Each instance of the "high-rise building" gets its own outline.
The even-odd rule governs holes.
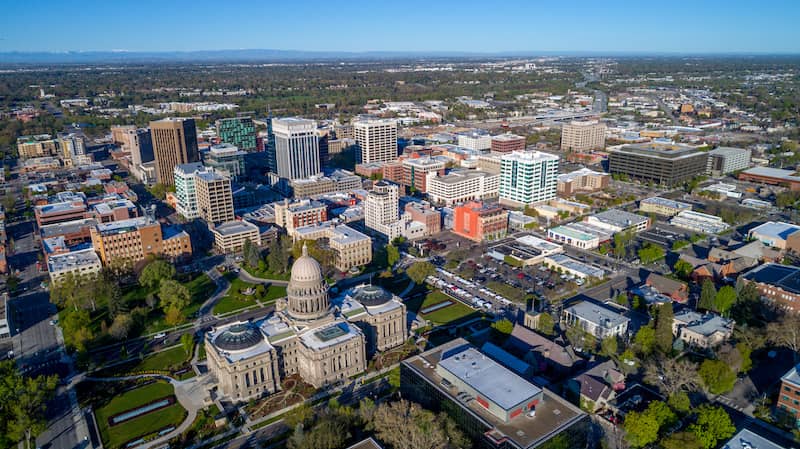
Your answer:
[[[227,143],[224,143],[216,145],[212,145],[207,152],[203,152],[203,164],[217,172],[222,174],[237,182],[245,173],[245,160],[246,152],[240,150],[237,146]]]
[[[484,131],[475,130],[470,132],[459,134],[457,138],[458,146],[474,150],[481,151],[490,149],[492,145],[492,137]]]
[[[427,182],[428,173],[435,173],[441,176],[445,174],[446,161],[447,159],[435,157],[413,157],[402,160],[402,168],[403,176],[402,183],[414,192],[420,192],[424,193],[428,191]]]
[[[751,156],[751,151],[748,149],[728,147],[719,147],[708,152],[709,155],[707,169],[708,174],[715,176],[719,176],[749,168]]]
[[[365,226],[371,229],[382,230],[384,225],[399,221],[399,191],[398,186],[381,181],[374,184],[373,190],[368,193],[365,202]]]
[[[605,144],[605,139],[606,125],[596,120],[587,120],[585,121],[574,121],[562,126],[561,149],[563,151],[581,152],[604,149]]]
[[[137,128],[132,125],[127,126],[118,126],[112,127],[112,136],[115,144],[120,145],[123,149],[131,154],[131,161],[133,166],[137,167],[143,164],[154,160],[151,132],[148,128]]]
[[[555,155],[535,151],[530,152],[515,152],[503,155],[501,159],[501,172],[499,192],[500,203],[519,206],[545,202],[556,197],[559,157]]]
[[[299,118],[282,118],[273,120],[272,125],[275,139],[276,172],[279,177],[291,180],[307,178],[320,173],[319,144],[315,121]]]
[[[83,136],[73,133],[60,133],[58,136],[58,143],[60,148],[61,154],[60,156],[65,160],[74,158],[77,156],[83,156],[86,154],[85,149],[85,141]]]
[[[275,137],[273,129],[273,118],[270,112],[266,120],[266,137],[264,141],[264,150],[266,154],[266,158],[268,170],[273,173],[277,173],[277,166],[275,142]]]
[[[219,223],[235,220],[233,203],[233,199],[230,179],[218,173],[210,171],[197,173],[195,176],[195,186],[197,198],[197,208],[199,217],[210,223]]]
[[[150,122],[152,140],[156,171],[156,182],[170,186],[174,184],[173,172],[176,165],[199,161],[199,156],[195,123],[193,119],[185,118],[167,118]]]
[[[234,118],[226,118],[217,120],[215,124],[217,132],[222,142],[236,146],[239,150],[247,152],[253,152],[257,151],[256,136],[256,130],[252,118],[248,117],[236,117]]]
[[[625,145],[619,148],[609,150],[609,172],[613,174],[623,174],[637,180],[673,186],[688,181],[696,176],[704,174],[708,167],[708,153],[696,149],[690,146],[678,144],[666,144],[652,142],[648,143]]]
[[[359,163],[386,162],[391,161],[397,158],[398,154],[397,135],[397,122],[392,119],[368,119],[366,120],[360,120],[353,123],[354,136],[360,157]]]
[[[176,166],[174,170],[174,174],[175,192],[177,200],[176,209],[180,215],[189,220],[199,217],[198,212],[195,174],[206,171],[206,167],[198,161],[194,163],[182,164]]]

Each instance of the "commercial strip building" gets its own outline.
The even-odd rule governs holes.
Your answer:
[[[597,234],[586,232],[567,226],[558,226],[547,230],[547,235],[548,239],[582,249],[589,250],[597,248],[600,244],[600,240]]]
[[[611,336],[624,337],[627,332],[630,319],[617,312],[597,303],[587,301],[583,301],[565,308],[562,312],[561,321],[565,326],[577,326],[600,340]]]
[[[508,219],[508,214],[498,203],[470,202],[454,208],[454,223],[452,231],[456,234],[476,242],[496,240],[505,237],[507,233]]]
[[[104,265],[115,264],[126,266],[132,265],[151,255],[156,256],[163,256],[173,261],[191,258],[192,252],[190,237],[186,232],[173,227],[162,226],[156,221],[146,216],[103,224],[95,224],[90,230],[92,245],[99,256]]]
[[[319,140],[316,121],[298,118],[282,118],[272,120],[272,129],[275,141],[276,174],[281,178],[290,180],[307,178],[320,174],[320,163]]]
[[[427,193],[430,201],[448,206],[469,201],[478,201],[495,198],[499,196],[500,175],[478,170],[454,170],[444,176],[437,173],[429,173],[427,181]]]
[[[216,248],[225,253],[231,253],[241,251],[246,240],[249,240],[253,245],[262,246],[261,235],[258,226],[247,221],[239,221],[235,220],[222,223],[216,226],[211,226],[210,229],[214,237],[214,244]]]
[[[474,447],[527,449],[549,447],[548,442],[557,441],[567,447],[584,447],[589,423],[586,413],[550,391],[534,385],[479,351],[461,337],[401,362],[401,391],[403,396],[433,411],[445,411],[473,442]]]
[[[292,236],[296,240],[313,240],[334,251],[334,259],[333,264],[338,270],[345,272],[353,268],[369,264],[372,260],[372,238],[344,224],[339,224],[331,221],[296,228]]]
[[[561,270],[564,274],[571,275],[581,279],[586,279],[590,278],[603,279],[606,273],[601,269],[576,260],[564,254],[553,254],[545,257],[543,263],[546,266],[555,271]]]
[[[719,217],[694,211],[682,211],[675,216],[670,220],[670,224],[677,227],[706,234],[717,234],[728,229],[730,226]]]
[[[353,137],[356,141],[357,151],[360,157],[358,163],[388,162],[395,160],[398,156],[397,133],[397,121],[393,119],[369,119],[367,120],[360,120],[353,122]],[[342,138],[340,137],[337,131],[337,137]]]
[[[150,126],[155,164],[156,182],[169,186],[174,185],[174,168],[178,165],[199,161],[199,155],[195,123],[193,119],[183,118],[167,118],[150,122]]]
[[[503,262],[509,262],[509,258],[518,264],[524,266],[529,266],[538,264],[543,262],[545,257],[563,252],[564,247],[530,235],[526,235],[509,242],[504,242],[491,247],[487,253],[488,256]]]
[[[526,139],[524,136],[520,136],[509,133],[491,136],[491,152],[496,153],[508,153],[516,151],[524,151],[526,147]]]
[[[757,267],[738,278],[746,282],[753,282],[757,287],[762,298],[773,303],[776,306],[791,312],[796,313],[800,312],[800,268],[792,266],[772,263],[766,263]]]
[[[57,283],[69,274],[75,277],[90,277],[99,274],[102,269],[102,262],[93,248],[85,249],[52,255],[47,258],[47,265],[50,278],[53,283]]]
[[[739,172],[738,180],[771,185],[777,185],[786,187],[793,191],[800,191],[800,177],[795,170],[789,170],[766,167],[755,167]]]
[[[673,186],[688,181],[697,176],[705,173],[708,165],[708,153],[701,151],[689,146],[678,144],[667,144],[652,142],[648,143],[625,145],[619,148],[609,149],[609,171],[613,174],[623,174],[635,180]]]
[[[751,152],[749,149],[726,147],[719,147],[708,152],[708,160],[707,173],[713,176],[720,176],[746,169],[750,167]]]
[[[587,193],[605,189],[609,186],[610,180],[610,175],[602,172],[597,172],[587,168],[582,168],[571,173],[561,174],[557,176],[557,193],[564,196],[571,196],[577,193]]]
[[[584,219],[584,223],[603,229],[605,229],[613,233],[630,231],[636,233],[646,230],[650,224],[650,220],[648,217],[617,209],[610,209],[589,216]]]
[[[586,152],[594,150],[602,150],[605,146],[606,125],[596,120],[589,120],[585,121],[573,121],[562,126],[561,141],[561,150],[573,152]]]
[[[501,157],[501,163],[499,197],[501,203],[519,207],[542,202],[555,198],[557,189],[557,184],[559,157],[555,155],[534,151],[529,152],[516,152],[505,154]]]
[[[645,213],[653,213],[665,216],[674,216],[684,211],[692,211],[692,206],[691,204],[660,197],[652,197],[641,200],[639,204],[639,211]]]
[[[800,226],[790,223],[769,221],[751,229],[748,233],[748,239],[753,239],[758,240],[768,246],[782,250],[789,250],[800,251]]]

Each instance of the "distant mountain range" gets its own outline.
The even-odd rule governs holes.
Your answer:
[[[91,64],[114,63],[160,63],[175,62],[179,63],[258,62],[296,62],[331,61],[358,61],[377,60],[471,58],[477,59],[510,57],[567,56],[577,57],[584,56],[636,56],[667,57],[683,56],[696,57],[705,55],[696,54],[628,52],[565,52],[543,51],[517,52],[486,52],[432,51],[421,52],[407,51],[378,51],[356,52],[332,51],[308,51],[265,49],[241,49],[235,50],[165,51],[161,52],[133,51],[77,51],[55,52],[0,52],[0,65],[27,64]],[[706,54],[705,56],[748,56],[741,53],[718,54]],[[751,56],[770,56],[764,54]]]

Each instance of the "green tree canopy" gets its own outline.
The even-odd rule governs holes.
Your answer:
[[[139,283],[143,286],[149,289],[153,289],[157,288],[162,280],[173,279],[176,273],[175,267],[163,260],[156,259],[146,265],[143,269],[139,276]]]
[[[727,285],[719,289],[715,296],[714,303],[714,310],[719,313],[727,316],[728,313],[736,301],[737,295],[735,288],[731,286]]]
[[[46,426],[45,414],[47,401],[53,396],[58,380],[57,376],[23,377],[18,371],[13,361],[2,361],[0,365],[0,448],[7,448],[16,447],[15,443],[20,441],[25,442],[27,447],[31,447],[34,439],[45,430]]]
[[[173,279],[162,280],[161,282],[158,295],[160,300],[160,304],[163,309],[167,309],[173,307],[181,310],[188,306],[191,300],[191,296],[190,293],[186,287]]]
[[[695,435],[700,444],[703,449],[711,449],[717,446],[718,441],[730,438],[735,433],[736,429],[727,413],[721,407],[704,404],[698,409],[696,422],[689,426],[689,431]]]
[[[674,314],[671,302],[667,302],[658,306],[656,320],[655,333],[656,347],[658,351],[664,354],[669,354],[672,350],[673,338],[672,327],[674,318]]]
[[[655,330],[649,326],[642,326],[634,337],[634,344],[638,353],[645,357],[651,354],[655,348],[656,342],[656,337]]]
[[[698,308],[706,310],[713,310],[714,308],[717,292],[715,287],[712,281],[708,279],[705,279],[702,284],[700,298]]]
[[[393,244],[387,244],[385,248],[387,253],[387,262],[389,267],[394,266],[400,259],[400,253],[398,247]]]
[[[554,335],[555,331],[554,329],[555,325],[554,319],[550,314],[546,312],[541,312],[539,316],[536,328],[536,330],[545,335],[550,336]]]
[[[436,272],[435,266],[429,262],[424,261],[422,262],[416,262],[409,267],[406,271],[407,274],[410,279],[417,284],[423,284],[426,278],[435,274]]]
[[[700,366],[698,373],[707,389],[713,394],[723,394],[732,390],[736,380],[736,372],[724,362],[720,360],[714,360],[706,359]]]

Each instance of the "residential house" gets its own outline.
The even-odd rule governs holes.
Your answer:
[[[567,382],[566,389],[579,397],[581,409],[582,408],[591,412],[595,412],[603,408],[616,397],[617,393],[625,389],[625,375],[617,369],[613,361],[609,360],[595,366],[583,373],[571,379]]]
[[[684,310],[674,316],[672,327],[673,335],[686,344],[690,346],[705,349],[713,348],[728,340],[732,335],[735,322],[733,320],[711,313],[703,314],[690,310]]]

